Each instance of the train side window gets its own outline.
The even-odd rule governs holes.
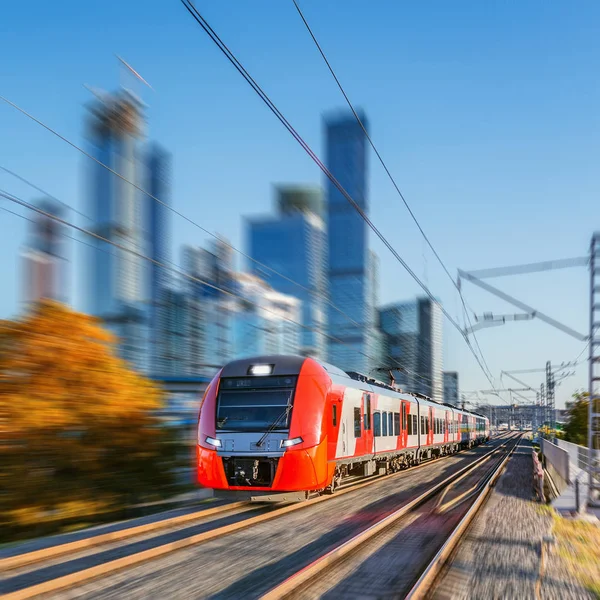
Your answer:
[[[334,404],[332,406],[332,421],[333,427],[336,427],[337,425],[337,406],[338,405]]]
[[[413,414],[412,417],[413,425],[412,432],[414,435],[418,434],[418,419],[416,414]]]
[[[412,435],[412,415],[409,414],[408,416],[407,435]]]
[[[430,429],[429,418],[425,417],[425,434],[428,435],[430,431]]]
[[[388,412],[388,435],[393,437],[394,433],[394,413],[390,412],[389,414]]]
[[[388,433],[387,428],[388,430],[387,424],[388,426],[387,412],[382,412],[382,436],[387,436]]]
[[[374,428],[374,436],[381,436],[381,413],[378,411],[373,414]]]
[[[360,407],[355,407],[354,410],[354,437],[356,438],[360,438],[361,436],[361,412]]]
[[[402,405],[402,430],[406,430],[407,428],[407,417],[406,406],[403,402]]]
[[[394,413],[394,434],[395,436],[399,436],[401,432],[400,427],[400,413]]]
[[[366,394],[365,410],[364,419],[364,429],[366,430],[370,430],[371,428],[371,398],[370,394]]]

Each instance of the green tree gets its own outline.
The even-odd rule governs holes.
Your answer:
[[[589,407],[588,392],[579,391],[573,394],[573,402],[567,404],[568,414],[567,421],[564,427],[564,440],[577,444],[587,446],[588,424],[588,409]]]
[[[114,337],[94,319],[57,303],[44,301],[18,321],[0,321],[0,489],[0,539],[3,532],[41,533],[46,525],[62,520],[82,520],[96,514],[116,511],[132,503],[161,498],[174,491],[177,445],[172,438],[172,432],[161,425],[155,413],[162,403],[162,392],[148,379],[135,372],[117,355]]]

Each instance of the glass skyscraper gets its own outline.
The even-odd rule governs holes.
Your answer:
[[[282,277],[252,261],[247,262],[249,270],[263,279],[274,289],[284,294],[295,296],[302,301],[301,323],[307,328],[302,328],[300,348],[301,354],[321,359],[326,359],[326,338],[325,334],[326,320],[326,231],[322,216],[322,202],[320,190],[303,186],[278,186],[276,192],[278,216],[248,219],[246,227],[249,251],[252,258],[286,277]]]
[[[437,401],[443,401],[443,380],[442,313],[440,307],[428,298],[417,298],[416,300],[388,305],[379,309],[380,317],[380,325],[387,339],[387,351],[390,357],[388,360],[399,367],[394,372],[397,384],[406,391],[421,393]]]
[[[454,406],[458,406],[459,402],[458,373],[456,372],[444,372],[443,375],[444,401],[445,402]]]
[[[155,143],[148,150],[145,156],[146,183],[143,187],[155,198],[148,195],[143,198],[143,213],[146,217],[148,256],[162,265],[166,265],[170,261],[169,228],[170,215],[167,207],[170,203],[171,177],[171,155]],[[156,375],[161,374],[166,365],[174,366],[171,349],[173,345],[172,334],[173,329],[172,324],[180,312],[181,299],[169,288],[171,278],[167,269],[152,262],[149,266],[149,291],[150,305],[149,309],[150,349],[152,360],[152,373]],[[153,199],[159,198],[163,204]]]
[[[140,371],[148,370],[147,350],[148,338],[146,309],[143,303],[144,297],[143,273],[141,259],[126,250],[143,253],[144,249],[141,221],[140,193],[134,187],[99,164],[93,163],[88,177],[92,231],[122,247],[118,248],[99,239],[92,239],[87,272],[89,279],[88,284],[87,311],[100,319],[120,338],[120,354]],[[132,93],[124,90],[115,94],[107,94],[92,103],[88,130],[92,156],[129,181],[139,184],[142,179],[139,163],[138,148],[142,128],[141,103]]]
[[[326,184],[328,223],[328,272],[330,301],[353,320],[351,321],[334,308],[328,307],[328,332],[340,341],[328,339],[328,361],[343,369],[357,371],[367,374],[378,365],[380,358],[374,355],[380,346],[375,326],[376,317],[374,304],[375,294],[373,288],[374,280],[370,273],[373,259],[368,246],[368,234],[367,225],[360,215],[327,177]],[[326,150],[326,165],[333,175],[358,205],[367,213],[368,208],[367,193],[367,166],[366,137],[362,129],[352,114],[346,114],[340,117],[330,118],[325,122]],[[366,117],[360,114],[361,121],[368,128]]]

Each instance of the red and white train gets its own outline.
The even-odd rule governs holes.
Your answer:
[[[343,477],[351,475],[366,476],[397,470],[417,463],[426,458],[450,454],[489,440],[489,422],[486,417],[414,394],[403,393],[396,388],[358,374],[345,372],[331,365],[309,358],[293,356],[266,356],[231,362],[220,370],[209,385],[201,402],[198,426],[197,475],[199,485],[221,491],[243,492],[256,499],[304,499],[311,492],[332,492]]]

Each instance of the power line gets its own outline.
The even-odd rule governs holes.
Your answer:
[[[57,198],[43,189],[34,184],[30,181],[11,170],[1,165],[0,166],[0,170],[1,170],[12,176],[41,193],[58,203],[67,209],[70,210],[88,220],[93,220],[89,216],[67,204]]]
[[[275,311],[267,308],[262,305],[252,301],[241,295],[213,284],[207,281],[186,272],[170,261],[169,262],[175,266],[170,267],[138,251],[131,249],[91,231],[51,214],[13,195],[0,190],[0,196],[19,205],[24,207],[84,234],[111,245],[123,251],[154,264],[159,267],[177,274],[192,281],[206,286],[230,296],[241,299],[246,303],[259,308],[264,311],[278,316],[282,316]],[[342,340],[320,329],[305,325],[287,317],[282,317],[285,321],[311,331],[319,332],[333,340],[349,347],[354,351],[364,356],[370,360],[375,361],[375,358],[359,350],[357,350]],[[16,215],[29,220],[27,217],[13,213]],[[394,358],[387,356],[394,362]],[[76,241],[82,241],[75,238]],[[398,365],[401,369],[404,367]]]
[[[472,329],[472,323],[460,288],[452,276],[419,222],[378,150],[366,128],[359,116],[323,50],[299,6],[297,0],[292,0],[297,11],[319,52],[346,101],[356,120],[394,187],[424,239],[453,285],[457,290],[465,311],[469,325]],[[474,331],[473,336],[487,370],[490,375],[491,373],[484,356]],[[469,346],[470,342],[465,334],[465,339]]]
[[[287,130],[291,134],[334,185],[338,190],[360,215],[366,223],[431,300],[437,305],[446,317],[465,339],[467,339],[459,325],[397,252],[386,238],[373,223],[362,209],[348,193],[276,106],[241,64],[233,53],[210,26],[192,3],[188,0],[181,0],[183,5],[236,69],[259,96]],[[475,352],[468,339],[467,344],[492,387],[495,387],[490,376],[486,371],[480,359]]]
[[[52,128],[7,98],[0,96],[0,100],[5,102],[84,155],[89,158],[108,171],[178,216],[182,218],[200,230],[214,238],[241,256],[251,261],[260,267],[312,294],[316,295],[324,300],[328,305],[355,325],[360,327],[360,324],[334,304],[325,294],[316,292],[252,257],[193,220],[122,175]],[[45,193],[33,183],[11,171],[5,170],[34,188]],[[52,198],[64,205],[65,204],[48,194]],[[80,212],[87,219],[91,219]],[[78,212],[70,206],[73,211]]]

